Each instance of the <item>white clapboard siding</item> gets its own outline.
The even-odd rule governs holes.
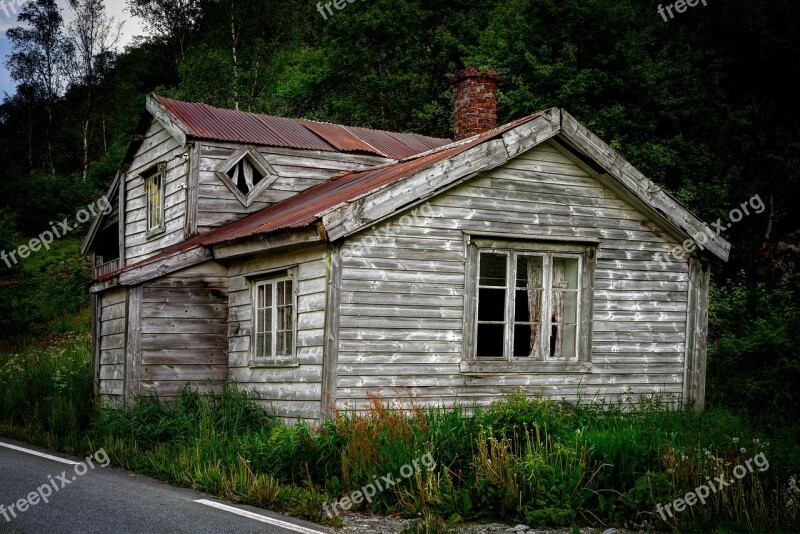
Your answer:
[[[147,283],[142,288],[139,309],[141,313],[141,332],[139,366],[136,375],[140,383],[139,392],[146,395],[153,392],[162,398],[174,397],[182,384],[219,391],[228,377],[227,362],[227,323],[228,311],[227,270],[212,262],[208,262]]]
[[[433,217],[398,216],[379,224],[377,230],[355,235],[344,242],[341,286],[336,400],[339,408],[362,408],[371,392],[389,397],[412,394],[420,404],[483,406],[502,395],[522,390],[530,394],[574,401],[599,397],[613,401],[655,394],[680,401],[683,389],[689,273],[687,261],[658,263],[653,256],[675,245],[675,241],[619,196],[591,177],[563,150],[548,142],[489,172],[480,175],[430,200]],[[488,375],[461,374],[465,279],[464,231],[545,238],[584,238],[600,240],[595,271],[591,369],[586,372],[559,373],[556,369],[533,373]]]
[[[318,419],[320,414],[322,379],[322,357],[324,338],[326,295],[326,248],[322,246],[296,252],[279,253],[229,264],[228,356],[229,378],[239,384],[240,388],[251,393],[264,408],[290,422],[302,419]],[[297,365],[284,367],[259,367],[250,365],[253,318],[251,295],[251,284],[247,276],[279,270],[296,268],[297,315],[296,336]]]
[[[163,127],[158,121],[153,120],[145,135],[145,139],[135,155],[125,176],[124,192],[125,202],[124,231],[125,264],[129,265],[150,257],[160,250],[184,239],[185,235],[189,160],[184,158],[187,148],[179,144]],[[146,233],[146,203],[144,185],[141,174],[159,163],[166,163],[164,210],[165,232],[148,237]]]
[[[117,288],[102,293],[98,296],[99,318],[99,391],[101,402],[104,406],[119,406],[123,401],[125,373],[125,338],[127,317],[126,312],[126,296],[127,290],[123,288]]]
[[[278,176],[249,206],[244,206],[216,174],[219,169],[241,145],[218,142],[203,142],[200,149],[197,206],[197,231],[203,232],[215,227],[240,219],[244,215],[249,214],[275,203],[289,198],[304,190],[328,180],[332,176],[341,172],[368,169],[390,161],[384,158],[320,151],[287,149],[275,147],[258,147],[258,151],[271,166]]]

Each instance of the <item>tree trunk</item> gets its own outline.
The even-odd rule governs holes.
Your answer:
[[[235,29],[234,6],[234,1],[231,0],[231,10],[230,14],[231,20],[232,55],[233,61],[233,75],[232,86],[235,110],[239,111],[238,82],[238,71],[237,48],[237,37]]]
[[[89,155],[88,135],[89,133],[89,123],[88,112],[87,117],[84,122],[82,127],[83,137],[83,166],[82,177],[83,181],[86,181],[88,175]]]
[[[48,164],[51,175],[55,175],[55,171],[52,145],[51,136],[52,114],[52,110],[51,105],[47,107],[48,118],[46,134],[47,155],[48,159],[47,164]]]

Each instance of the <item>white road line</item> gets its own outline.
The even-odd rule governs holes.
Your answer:
[[[0,446],[19,451],[25,453],[37,456],[70,465],[77,465],[81,462],[77,462],[70,460],[58,457],[32,450],[20,447],[6,443],[0,442]]]
[[[195,502],[236,514],[258,521],[274,525],[283,528],[304,534],[324,534],[324,531],[310,529],[305,527],[265,516],[212,501],[204,499],[194,500]]]

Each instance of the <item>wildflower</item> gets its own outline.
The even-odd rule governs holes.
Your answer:
[[[758,438],[754,438],[753,441],[754,444],[758,444],[759,443],[759,439]]]
[[[741,453],[743,454],[747,452],[746,449],[747,448],[741,448],[740,450],[740,454]]]
[[[739,442],[739,438],[735,437],[732,440],[734,444],[738,443]]]

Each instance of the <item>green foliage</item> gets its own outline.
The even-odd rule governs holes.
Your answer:
[[[89,262],[87,258],[82,258],[77,254],[81,242],[76,239],[53,240],[49,250],[42,249],[23,259],[10,270],[1,262],[0,268],[6,272],[6,285],[0,289],[0,334],[6,344],[21,342],[33,336],[43,337],[52,332],[61,333],[84,330],[90,319],[87,307],[90,301],[85,284],[90,279]],[[28,241],[11,243],[12,250]]]
[[[800,412],[800,332],[797,327],[800,322],[800,307],[796,290],[787,286],[770,288],[762,284],[754,284],[742,271],[735,280],[728,280],[724,285],[713,285],[711,289],[709,314],[710,334],[708,377],[708,396],[711,403],[746,411],[752,416],[780,427],[790,423],[794,429]]]
[[[0,434],[11,435],[49,447],[58,448],[66,447],[70,448],[82,446],[82,432],[88,427],[94,412],[93,376],[90,339],[88,333],[53,336],[18,351],[0,353]]]

